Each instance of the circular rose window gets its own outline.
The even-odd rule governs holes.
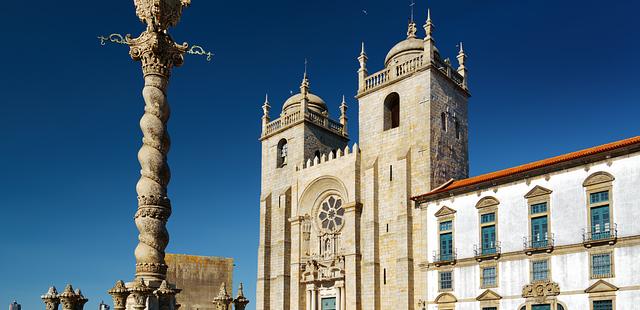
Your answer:
[[[319,210],[318,219],[322,229],[332,232],[338,231],[342,227],[344,223],[344,209],[342,206],[342,200],[334,196],[330,196],[329,198],[325,199],[322,203]]]

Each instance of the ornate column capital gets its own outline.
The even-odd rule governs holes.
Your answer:
[[[124,281],[120,280],[115,283],[114,287],[109,290],[108,294],[112,296],[114,305],[114,310],[126,310],[126,304],[127,298],[130,293],[126,287]]]
[[[41,296],[41,298],[45,304],[45,309],[48,310],[58,310],[58,307],[60,303],[60,301],[57,290],[56,290],[55,286],[51,286],[46,294]]]
[[[132,39],[127,37],[127,43],[130,47],[130,55],[134,61],[142,61],[142,67],[144,76],[151,75],[157,75],[169,78],[173,66],[177,67],[182,65],[184,61],[183,57],[188,48],[188,43],[179,44],[175,43],[171,37],[165,32],[161,32],[151,31],[148,29],[141,34],[138,38]]]

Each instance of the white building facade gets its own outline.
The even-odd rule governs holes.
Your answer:
[[[423,210],[424,233],[427,237],[423,245],[431,255],[421,268],[427,275],[427,298],[422,305],[423,309],[437,310],[554,310],[558,309],[625,310],[640,309],[640,196],[640,137],[622,141],[518,167],[458,181],[450,181],[426,194],[414,198],[419,209]]]

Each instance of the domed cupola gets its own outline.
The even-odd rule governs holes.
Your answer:
[[[294,95],[287,99],[284,103],[282,113],[284,114],[288,114],[299,110],[302,104],[302,100],[306,98],[307,105],[307,109],[313,112],[323,114],[327,114],[327,106],[324,100],[317,95],[313,94],[309,91],[309,80],[305,71],[305,73],[300,88],[300,93]]]
[[[414,57],[424,53],[424,39],[417,38],[416,34],[417,30],[415,22],[411,21],[408,26],[407,39],[401,41],[394,46],[388,53],[385,59],[385,67],[387,67],[394,62],[401,63]]]

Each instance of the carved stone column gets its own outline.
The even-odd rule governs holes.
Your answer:
[[[113,304],[114,310],[125,310],[126,308],[127,297],[128,297],[130,293],[126,287],[124,282],[120,280],[116,282],[113,288],[108,291],[108,294],[112,296],[113,300]]]
[[[60,301],[57,290],[54,286],[53,286],[48,289],[48,291],[46,294],[41,296],[41,298],[45,304],[45,309],[48,310],[58,310],[58,307],[60,303]]]
[[[142,94],[145,102],[145,112],[140,121],[140,126],[143,133],[143,145],[137,154],[141,167],[141,177],[136,186],[138,197],[138,210],[135,216],[135,222],[139,232],[139,243],[135,250],[136,264],[136,278],[144,278],[151,281],[160,281],[166,278],[167,266],[165,262],[165,249],[169,241],[169,235],[166,227],[166,223],[171,214],[171,205],[166,193],[170,178],[170,172],[166,157],[170,147],[170,141],[166,126],[169,119],[170,111],[166,95],[168,82],[172,68],[183,64],[183,55],[187,48],[187,44],[177,45],[167,32],[168,28],[177,24],[181,16],[182,8],[190,4],[190,0],[134,0],[138,17],[147,25],[147,29],[136,39],[127,38],[127,43],[130,47],[130,56],[137,61],[141,61],[145,84]]]

